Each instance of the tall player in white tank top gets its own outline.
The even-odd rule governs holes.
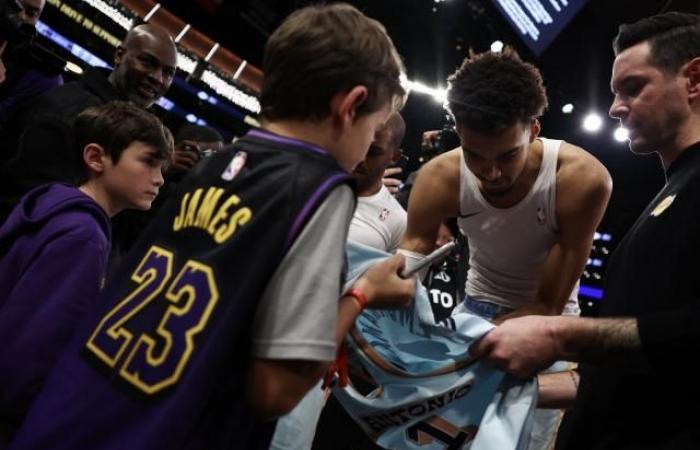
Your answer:
[[[455,121],[461,147],[445,153],[426,163],[416,178],[409,201],[407,230],[400,249],[410,259],[432,251],[440,223],[448,217],[459,217],[459,223],[469,242],[471,261],[466,289],[468,296],[461,307],[498,322],[522,315],[558,315],[565,311],[576,313],[575,287],[589,256],[594,232],[602,217],[611,192],[611,178],[602,164],[584,150],[565,142],[538,138],[540,130],[539,118],[548,103],[539,69],[525,62],[510,48],[500,53],[471,54],[449,79],[448,108]],[[530,449],[547,449],[558,422],[549,420],[541,432],[531,440]]]
[[[559,229],[556,214],[556,186],[557,162],[562,141],[540,138],[542,153],[539,170],[532,186],[523,199],[511,207],[499,208],[492,206],[480,191],[479,180],[467,167],[464,161],[464,154],[460,152],[460,213],[458,223],[463,234],[469,237],[470,249],[469,274],[466,286],[466,293],[471,299],[493,303],[503,310],[513,310],[531,303],[536,296],[542,270],[549,253],[555,243]],[[580,313],[577,296],[578,290],[577,284],[568,297],[562,314],[576,315]]]
[[[505,314],[492,317],[498,321],[521,315],[554,315],[577,312],[575,287],[589,255],[594,232],[603,214],[611,189],[609,175],[600,163],[587,152],[566,142],[536,138],[540,124],[535,119],[531,125],[516,124],[497,136],[481,136],[457,124],[463,147],[445,153],[428,162],[421,170],[412,189],[409,205],[407,230],[401,248],[408,257],[429,253],[434,247],[435,236],[442,220],[458,216],[461,230],[468,238],[470,249],[470,264],[466,292],[474,300],[494,305]]]

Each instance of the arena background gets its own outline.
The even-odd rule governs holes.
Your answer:
[[[542,25],[542,36],[552,39],[538,46],[526,41],[504,14],[507,8],[519,4],[524,10],[527,2],[515,0],[349,0],[355,6],[384,23],[405,61],[408,79],[416,83],[403,112],[408,127],[403,149],[408,157],[404,164],[407,172],[417,169],[425,155],[421,152],[420,139],[422,131],[443,128],[447,122],[441,99],[446,79],[471,49],[485,51],[497,40],[516,48],[524,58],[536,64],[542,70],[549,95],[550,107],[542,119],[543,135],[561,138],[586,148],[605,164],[614,179],[613,196],[596,238],[589,263],[582,279],[581,305],[586,315],[596,315],[602,291],[606,260],[619,240],[664,181],[662,169],[657,156],[640,157],[630,154],[625,140],[618,141],[613,136],[618,124],[606,115],[611,99],[609,80],[613,57],[611,43],[619,24],[667,10],[699,13],[700,2],[687,0],[536,0],[557,21],[552,4],[570,9],[570,22],[563,20],[560,29]],[[222,0],[166,1],[161,4],[148,0],[111,1],[107,0],[48,0],[38,28],[41,45],[56,58],[41,57],[43,64],[68,65],[67,79],[75,78],[86,65],[109,65],[115,48],[130,26],[146,19],[165,27],[177,38],[180,55],[176,80],[158,107],[165,122],[173,128],[186,121],[210,124],[219,129],[228,139],[242,134],[256,122],[257,100],[262,74],[260,70],[264,44],[269,35],[289,12],[310,2],[275,0]],[[602,120],[598,131],[586,131],[581,124],[589,113],[597,113]]]

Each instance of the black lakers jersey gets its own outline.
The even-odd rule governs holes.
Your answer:
[[[251,328],[259,299],[273,273],[309,219],[330,191],[350,178],[325,151],[310,145],[262,131],[252,131],[233,145],[203,160],[179,185],[176,193],[164,206],[106,288],[101,308],[54,374],[29,419],[35,445],[24,445],[19,448],[38,448],[50,441],[50,448],[131,449],[244,449],[267,448],[275,423],[256,423],[245,403],[250,350]],[[79,438],[61,423],[81,424],[91,429],[91,439],[81,432]]]

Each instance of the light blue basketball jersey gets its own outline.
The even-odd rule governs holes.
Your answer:
[[[418,282],[415,300],[409,308],[391,311],[366,310],[359,316],[349,339],[353,363],[359,363],[379,387],[365,397],[350,385],[344,388],[335,385],[333,393],[356,422],[380,445],[389,449],[444,450],[520,450],[526,448],[537,398],[536,380],[520,381],[470,358],[468,352],[469,345],[494,327],[490,322],[468,313],[457,314],[436,325],[426,291]],[[347,249],[349,262],[348,287],[372,264],[387,257],[386,253],[350,242]]]

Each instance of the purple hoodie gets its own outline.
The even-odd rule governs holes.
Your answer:
[[[97,203],[75,187],[62,184],[50,184],[36,188],[25,195],[0,229],[0,428],[12,429],[18,426],[43,382],[86,310],[97,299],[103,280],[111,239],[111,226],[109,217]]]

